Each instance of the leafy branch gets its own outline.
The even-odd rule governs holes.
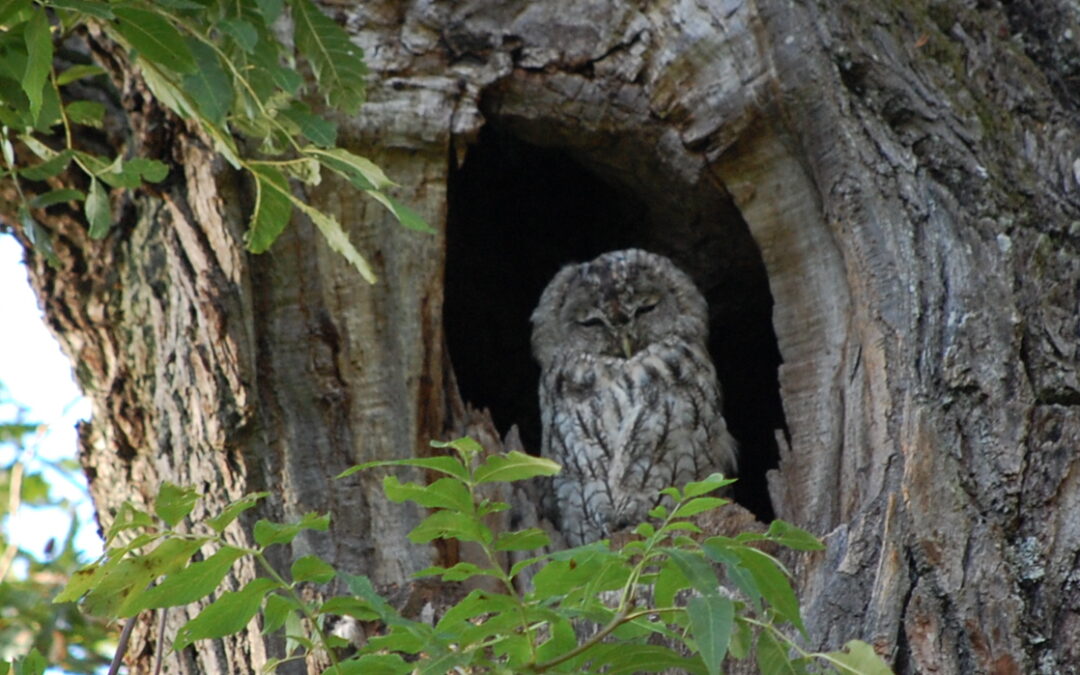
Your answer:
[[[403,482],[391,473],[382,486],[390,501],[416,503],[430,512],[407,536],[416,544],[450,538],[479,547],[485,564],[461,561],[449,567],[433,566],[417,574],[454,582],[485,576],[498,580],[501,592],[476,588],[432,623],[405,618],[376,592],[369,578],[341,573],[315,555],[296,558],[287,575],[272,566],[265,553],[269,546],[287,545],[303,530],[326,531],[329,517],[310,513],[294,523],[256,522],[252,549],[231,545],[223,537],[224,529],[266,494],[252,494],[225,507],[219,514],[181,529],[200,497],[194,490],[163,484],[150,512],[125,502],[107,533],[107,550],[100,560],[76,572],[56,602],[78,601],[86,613],[131,620],[138,612],[181,605],[217,595],[172,637],[172,648],[179,651],[197,640],[218,638],[241,631],[261,611],[264,634],[284,629],[289,643],[285,658],[267,664],[267,670],[316,650],[329,656],[329,674],[485,672],[496,673],[618,673],[678,669],[691,673],[719,674],[726,659],[755,658],[762,672],[830,672],[882,675],[891,672],[868,644],[851,640],[844,651],[809,652],[789,632],[805,635],[797,599],[781,563],[755,545],[762,542],[800,550],[819,550],[821,543],[804,531],[778,520],[764,533],[742,533],[732,537],[703,535],[693,518],[730,503],[712,494],[733,482],[718,474],[662,493],[665,498],[635,530],[637,538],[614,550],[606,540],[564,551],[543,552],[551,543],[543,530],[494,531],[486,518],[510,507],[485,496],[488,485],[551,476],[560,469],[552,461],[515,452],[485,456],[476,441],[466,438],[435,444],[452,455],[366,463],[342,472],[341,477],[378,467],[419,467],[440,476],[429,484]],[[321,621],[330,614],[383,625],[383,630],[340,661],[336,650],[348,644],[323,630]],[[237,590],[217,590],[233,566],[242,557],[253,557],[264,573]],[[297,590],[299,584],[325,584],[338,577],[353,595],[306,601]],[[506,568],[499,556],[508,552],[537,553]],[[536,566],[529,590],[521,592],[519,575]]]
[[[170,168],[158,159],[102,156],[77,147],[73,126],[103,127],[106,108],[98,101],[74,99],[73,83],[86,79],[99,88],[107,86],[100,66],[79,62],[56,71],[57,46],[88,24],[125,49],[157,101],[201,129],[224,159],[253,178],[257,195],[244,243],[255,254],[267,250],[287,225],[295,207],[313,221],[333,249],[344,255],[370,283],[376,281],[374,272],[335,217],[305,203],[292,192],[290,178],[311,186],[319,183],[323,170],[335,174],[383,204],[403,226],[420,231],[432,231],[419,215],[387,194],[395,185],[373,162],[336,145],[337,125],[314,111],[303,99],[321,98],[328,108],[353,116],[364,100],[366,68],[362,52],[339,25],[321,13],[309,0],[123,0],[11,0],[0,4],[0,52],[5,55],[0,71],[0,140],[4,163],[0,181],[10,181],[18,198],[17,215],[31,241],[52,264],[57,262],[47,230],[32,214],[55,204],[80,202],[92,239],[107,237],[113,222],[109,190],[126,190],[165,180]],[[86,190],[58,185],[58,176],[73,164],[90,180]],[[22,186],[25,181],[52,183],[53,187],[33,196]],[[296,67],[303,60],[315,77],[307,80]],[[20,143],[30,154],[15,152]],[[240,148],[255,147],[249,155]]]

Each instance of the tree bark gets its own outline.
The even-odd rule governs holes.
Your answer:
[[[128,110],[135,144],[173,162],[167,187],[116,206],[125,217],[104,241],[92,242],[76,218],[51,220],[62,267],[52,270],[30,249],[31,279],[93,405],[94,419],[82,428],[82,456],[103,526],[123,499],[146,500],[163,480],[196,485],[216,503],[262,488],[274,494],[257,517],[291,517],[312,510],[332,512],[332,532],[299,540],[291,556],[313,550],[344,570],[371,575],[381,586],[406,585],[412,572],[456,553],[408,544],[404,536],[420,514],[384,501],[375,476],[359,474],[345,484],[330,477],[357,461],[428,454],[427,441],[467,429],[448,357],[464,364],[489,335],[508,334],[497,405],[483,399],[487,380],[474,380],[475,403],[517,412],[528,445],[530,365],[517,345],[536,297],[469,294],[484,275],[539,289],[557,264],[587,250],[640,244],[672,255],[703,286],[714,312],[714,351],[725,389],[765,403],[728,402],[729,423],[743,442],[749,502],[825,537],[824,553],[791,557],[812,646],[831,649],[854,637],[867,640],[901,672],[1076,673],[1080,659],[1078,482],[1080,291],[1080,12],[1063,0],[1012,3],[721,2],[405,3],[326,3],[363,46],[374,75],[371,100],[356,119],[340,120],[345,146],[372,158],[403,186],[399,195],[440,231],[432,236],[402,230],[378,207],[329,179],[306,197],[347,224],[352,241],[371,258],[381,283],[369,287],[299,219],[266,256],[249,256],[241,247],[251,191],[191,130],[159,110],[120,60],[123,92],[142,94]],[[473,239],[501,176],[471,174],[469,165],[498,144],[547,162],[555,152],[615,192],[591,218],[590,240],[571,248],[558,223],[498,222],[529,249],[500,250],[502,238]],[[198,644],[177,657],[172,672],[246,672],[282,649],[252,630],[224,644]],[[780,369],[740,384],[741,355],[772,332]],[[544,190],[559,177],[532,175],[522,194],[569,200]],[[443,298],[460,318],[446,317],[452,355],[444,350]],[[134,663],[144,666],[154,639],[146,632]]]

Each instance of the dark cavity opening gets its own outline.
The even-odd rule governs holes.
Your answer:
[[[710,348],[724,393],[724,414],[730,431],[740,443],[740,475],[734,491],[735,499],[765,522],[774,517],[764,474],[778,465],[776,430],[786,433],[778,382],[779,351],[771,320],[773,303],[760,254],[741,215],[716,185],[674,186],[667,176],[636,176],[632,181],[621,178],[617,162],[532,144],[489,123],[450,180],[444,317],[450,355],[463,397],[474,405],[489,408],[501,434],[516,423],[526,448],[536,454],[541,446],[537,389],[539,369],[531,357],[529,318],[544,287],[563,264],[588,260],[606,251],[637,246],[669,256],[695,279],[710,304]]]

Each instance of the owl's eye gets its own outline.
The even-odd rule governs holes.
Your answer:
[[[603,321],[599,317],[593,316],[591,317],[587,317],[583,319],[578,320],[577,322],[580,326],[587,327],[598,327],[603,325]]]
[[[635,316],[645,314],[655,309],[659,303],[659,299],[649,299],[637,307],[635,311]]]

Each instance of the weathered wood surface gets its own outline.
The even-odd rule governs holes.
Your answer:
[[[1077,14],[1064,0],[1022,4],[759,2],[396,2],[325,3],[364,48],[375,76],[372,99],[356,120],[341,120],[349,147],[373,157],[404,187],[400,194],[438,228],[446,220],[448,172],[486,122],[532,143],[562,148],[588,169],[638,196],[656,216],[684,214],[661,234],[701,278],[736,260],[696,248],[701,227],[725,232],[710,215],[734,204],[760,251],[775,304],[773,322],[783,362],[779,378],[789,438],[769,487],[777,515],[826,536],[827,552],[794,561],[813,647],[836,648],[852,636],[869,640],[903,672],[1078,673],[1080,632],[1078,483],[1080,295],[1080,161]],[[141,198],[124,205],[121,226],[102,243],[90,242],[74,220],[57,220],[63,270],[51,271],[36,258],[31,272],[50,319],[93,402],[95,419],[83,432],[83,457],[103,522],[124,498],[146,498],[162,479],[194,484],[223,501],[256,488],[275,492],[263,517],[330,509],[335,523],[330,538],[308,538],[298,544],[386,584],[402,583],[437,553],[403,543],[416,514],[383,502],[373,477],[332,484],[329,477],[355,461],[423,453],[428,439],[465,424],[452,415],[441,325],[444,239],[398,229],[380,208],[328,181],[307,196],[340,217],[383,281],[369,288],[301,222],[260,259],[240,252],[248,188],[209,154],[199,138],[148,105],[131,110],[141,142],[175,162],[164,202]],[[252,635],[222,647],[202,646],[185,653],[173,672],[243,672],[277,648]]]

